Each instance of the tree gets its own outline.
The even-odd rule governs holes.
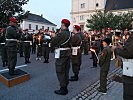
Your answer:
[[[94,30],[94,29],[98,30],[102,30],[103,28],[107,29],[105,28],[111,27],[113,30],[118,29],[123,30],[121,29],[129,28],[129,29],[131,28],[131,24],[133,16],[133,13],[125,13],[118,15],[114,14],[111,12],[106,12],[98,11],[97,13],[91,16],[91,19],[88,19],[87,22],[88,23],[87,26],[89,29]]]
[[[22,7],[25,3],[26,5],[29,0],[0,0],[0,24],[5,24],[6,22],[6,24],[10,21],[8,19],[13,16],[17,16],[16,17],[19,21],[23,21],[21,20],[26,17],[28,13],[28,12],[25,13],[24,9]]]

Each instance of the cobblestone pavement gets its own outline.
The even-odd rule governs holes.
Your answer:
[[[50,54],[50,63],[48,64],[44,64],[43,61],[43,57],[41,61],[37,61],[35,60],[36,56],[34,53],[32,56],[31,54],[31,60],[30,58],[31,63],[27,66],[22,68],[21,69],[29,73],[30,73],[31,78],[29,81],[22,83],[10,88],[8,88],[0,82],[0,100],[69,100],[78,95],[80,95],[77,97],[83,97],[81,100],[84,98],[84,99],[91,97],[92,98],[96,96],[97,98],[96,85],[98,88],[99,76],[100,70],[99,66],[98,68],[91,68],[93,63],[89,56],[90,55],[83,55],[82,65],[81,68],[78,82],[70,82],[70,83],[68,87],[69,92],[68,95],[64,96],[61,96],[54,94],[54,90],[59,89],[59,83],[56,76],[55,68],[54,61],[55,63],[54,55],[52,54]],[[24,58],[20,58],[18,55],[18,60],[17,65],[24,65]],[[110,71],[111,72],[115,69],[114,64],[114,62],[111,62],[111,66]],[[1,59],[0,62],[0,70],[5,69],[2,67]],[[73,75],[72,70],[70,70],[70,76]],[[83,89],[84,91],[85,89],[86,93],[84,93]],[[81,95],[84,95],[84,97],[83,96]],[[83,92],[81,92],[82,90]]]
[[[100,84],[99,85],[99,80],[93,84],[88,87],[80,93],[71,99],[72,100],[122,100],[122,90],[123,92],[122,88],[122,84],[114,82],[113,80],[112,82],[112,76],[116,74],[119,75],[123,74],[122,73],[122,70],[118,68],[118,69],[115,70],[111,72],[108,76],[108,83],[107,81],[108,87],[107,85],[108,90],[106,95],[104,95],[98,92],[97,89],[98,88]]]

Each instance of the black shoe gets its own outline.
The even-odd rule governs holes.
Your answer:
[[[107,94],[107,92],[102,90],[99,88],[97,89],[99,93],[106,94]]]
[[[93,59],[91,56],[90,59]]]
[[[78,81],[79,77],[78,79],[78,76],[70,76],[72,77],[68,80],[71,81]]]
[[[46,59],[45,61],[42,63],[46,63]]]
[[[29,61],[27,61],[27,63],[32,63]]]
[[[25,61],[25,65],[26,64],[29,62]]]
[[[46,59],[46,63],[49,63],[48,59],[47,61]]]
[[[55,90],[54,93],[60,95],[64,95],[68,94],[68,90],[65,88],[60,88],[60,90]]]
[[[92,66],[94,67],[90,67],[93,68],[97,68],[97,66]]]
[[[4,63],[3,61],[3,66],[1,67],[6,67],[5,61]]]

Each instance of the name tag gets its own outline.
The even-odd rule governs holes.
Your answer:
[[[72,47],[72,55],[77,55],[78,53],[78,47]]]
[[[60,49],[55,49],[55,58],[60,58]]]

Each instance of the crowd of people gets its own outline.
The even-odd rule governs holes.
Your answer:
[[[89,50],[91,55],[90,59],[94,60],[93,61],[93,67],[91,68],[97,68],[99,63],[100,69],[100,86],[97,91],[104,93],[104,95],[107,91],[107,76],[109,71],[111,59],[113,59],[117,58],[117,54],[115,51],[115,47],[122,47],[127,44],[126,42],[130,36],[132,32],[131,32],[126,28],[122,30],[113,30],[110,28],[103,28],[101,31],[95,30],[87,32],[86,31],[82,32],[80,26],[78,25],[74,25],[73,28],[72,32],[69,31],[70,21],[64,18],[61,22],[61,27],[56,33],[54,32],[49,32],[48,28],[47,30],[40,29],[37,33],[33,32],[34,33],[28,33],[28,29],[22,30],[23,29],[17,27],[17,20],[12,17],[8,20],[10,20],[9,26],[3,26],[1,29],[0,33],[1,55],[3,66],[3,67],[8,66],[10,75],[18,75],[19,73],[15,71],[15,68],[17,60],[17,54],[19,51],[20,57],[25,57],[25,64],[30,63],[30,54],[37,54],[36,60],[42,60],[42,55],[44,58],[44,63],[49,63],[49,53],[55,50],[55,54],[56,62],[55,64],[56,68],[56,72],[60,85],[60,89],[55,91],[56,94],[62,95],[66,95],[68,92],[67,86],[68,88],[69,81],[78,81],[79,77],[80,67],[82,63],[82,54],[87,55],[89,54]],[[72,64],[72,70],[74,75],[69,78],[70,61]],[[116,50],[117,52],[119,49]]]

